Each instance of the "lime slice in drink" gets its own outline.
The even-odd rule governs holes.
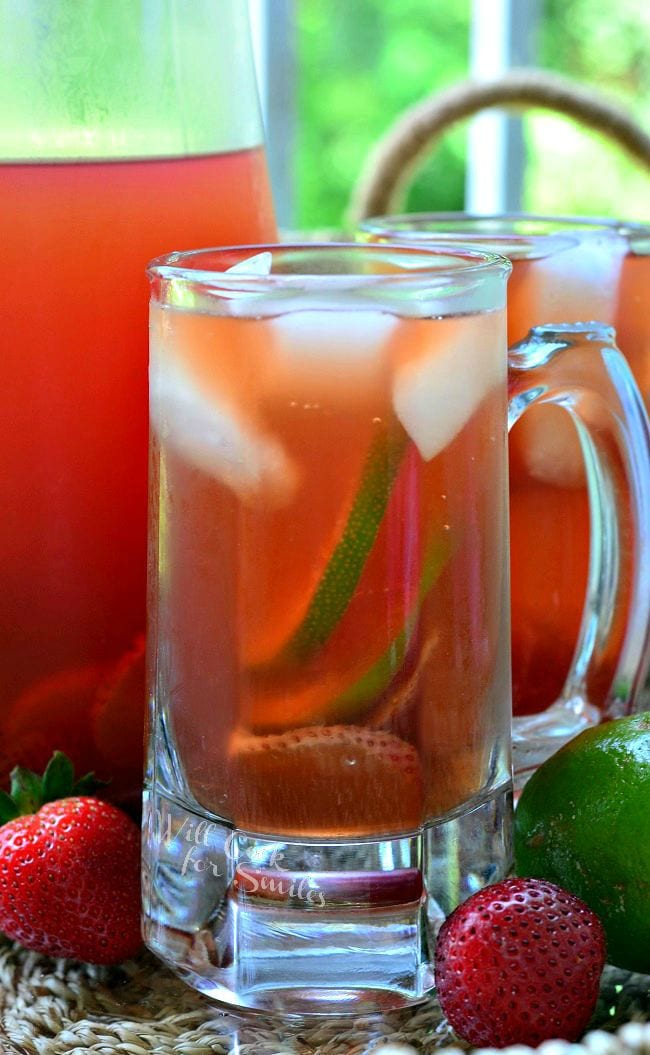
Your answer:
[[[345,675],[326,660],[317,674],[309,664],[289,690],[283,687],[282,672],[278,672],[278,679],[267,684],[250,682],[251,695],[244,708],[245,723],[256,733],[277,732],[310,722],[330,723],[351,721],[356,722],[366,717],[376,706],[402,668],[416,628],[422,604],[452,553],[452,543],[448,534],[442,530],[433,536],[424,554],[416,596],[402,627],[383,653],[375,659],[362,657],[356,664],[356,672]]]
[[[423,601],[435,583],[451,553],[451,540],[447,534],[435,535],[428,547],[424,558],[416,602],[412,609],[408,614],[403,628],[384,653],[366,672],[337,698],[331,705],[331,713],[341,717],[354,713],[357,718],[363,704],[372,703],[386,690],[401,667],[403,663],[415,630]]]
[[[377,536],[402,459],[406,444],[404,433],[400,430],[395,432],[382,431],[375,437],[367,456],[359,487],[342,534],[329,560],[301,622],[272,665],[304,662],[326,642],[343,615],[356,588]]]
[[[385,464],[395,442],[406,445],[406,438],[390,410],[390,343],[400,324],[398,319],[377,310],[347,310],[331,304],[295,311],[303,296],[293,304],[287,293],[286,312],[252,324],[263,329],[266,355],[251,382],[251,391],[257,394],[255,406],[270,432],[280,437],[300,470],[300,484],[293,503],[274,516],[247,519],[242,531],[243,567],[240,614],[240,651],[245,667],[259,668],[297,659],[282,651],[308,620],[307,634],[294,641],[301,658],[311,651],[307,636],[321,638],[309,607],[330,564],[351,517],[353,526],[361,518],[373,537],[371,513],[367,518],[364,510],[376,500],[385,505],[398,464]],[[354,557],[365,548],[362,540],[349,547],[349,533],[339,554]],[[324,618],[322,594],[317,601],[319,616]]]

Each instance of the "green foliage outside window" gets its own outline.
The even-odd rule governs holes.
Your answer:
[[[646,130],[650,131],[650,4],[645,0],[545,0],[540,38],[540,65],[565,74],[593,87],[623,105]],[[564,212],[650,220],[650,175],[602,137],[577,129],[574,124],[561,118],[538,115],[526,121],[531,158],[525,186],[525,207],[544,212]]]
[[[296,227],[338,226],[367,152],[400,112],[426,95],[441,90],[467,77],[471,0],[296,0],[299,81],[296,191]],[[539,64],[592,86],[622,103],[650,130],[650,3],[638,0],[544,0],[539,39]],[[524,189],[524,206],[532,211],[613,215],[650,219],[650,178],[606,141],[559,117],[536,113],[526,117],[525,130],[529,161]],[[464,201],[466,125],[447,133],[412,185],[407,203],[408,209],[462,210]]]
[[[298,30],[299,109],[297,176],[297,227],[339,225],[352,186],[369,149],[400,112],[426,94],[463,78],[468,64],[469,0],[455,0],[451,3],[434,0],[297,0]],[[412,208],[431,208],[431,188],[435,186],[435,207],[441,209],[462,208],[464,189],[464,132],[448,136],[414,186],[408,205]]]

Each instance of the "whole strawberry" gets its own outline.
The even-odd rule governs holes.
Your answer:
[[[539,880],[516,878],[487,887],[459,906],[441,927],[436,948],[436,985],[442,1009],[455,1031],[471,1045],[502,1047],[513,1044],[536,1046],[548,1039],[576,1040],[585,1029],[594,1010],[606,953],[604,932],[600,921],[581,900],[551,883]]]
[[[0,930],[30,949],[56,957],[68,957],[96,964],[111,964],[134,955],[140,947],[140,840],[138,827],[127,815],[110,804],[83,793],[96,784],[90,775],[75,784],[71,762],[61,752],[55,753],[42,778],[20,767],[12,772],[11,795],[0,791],[0,836]]]

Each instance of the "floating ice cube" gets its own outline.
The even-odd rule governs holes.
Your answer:
[[[243,275],[260,276],[267,276],[271,273],[273,257],[271,251],[264,251],[240,261],[226,270],[225,274],[240,273]]]
[[[289,312],[272,320],[270,324],[273,344],[272,367],[268,382],[269,392],[297,403],[341,408],[350,405],[374,407],[377,414],[384,413],[388,406],[389,392],[389,342],[399,321],[394,316],[374,310],[308,310]]]
[[[611,323],[615,306],[617,283],[625,247],[624,239],[617,239],[613,233],[601,236],[591,234],[584,237],[583,241],[535,262],[530,276],[531,296],[528,325],[585,322],[595,319]]]
[[[241,280],[241,285],[236,288],[229,288],[228,283],[224,282],[219,289],[219,299],[215,304],[221,314],[239,317],[255,317],[263,313],[264,305],[273,301],[273,297],[256,283],[256,279],[268,277],[271,273],[273,258],[271,251],[264,251],[239,261],[223,272],[224,275],[233,275]]]
[[[513,456],[521,458],[528,474],[538,481],[559,487],[578,488],[585,486],[586,478],[584,461],[577,431],[570,416],[563,408],[549,405],[539,405],[530,407],[516,425],[512,435]]]
[[[496,386],[506,383],[505,322],[502,314],[453,321],[454,330],[443,340],[444,327],[434,321],[416,324],[426,327],[431,346],[429,351],[400,365],[397,369],[393,387],[393,405],[398,418],[425,460],[430,460],[446,447],[463,428],[486,395]]]
[[[280,444],[274,437],[265,435],[237,409],[220,400],[212,393],[206,395],[187,371],[177,361],[153,348],[150,372],[150,402],[152,426],[161,440],[196,467],[222,482],[246,501],[261,495],[268,500],[281,503],[289,499],[296,485],[297,474],[294,466]]]
[[[511,435],[512,464],[517,468],[517,462],[523,462],[528,475],[543,483],[572,489],[585,487],[587,480],[584,457],[577,428],[566,407],[573,404],[588,427],[604,436],[611,433],[612,423],[606,404],[598,390],[598,377],[594,374],[595,390],[577,388],[569,400],[563,399],[564,406],[540,404],[530,406],[517,423]],[[563,361],[566,365],[566,387],[569,392],[576,387],[576,379],[570,375],[570,352],[565,359],[558,358],[551,365],[554,370],[553,380],[561,392],[565,378]],[[589,376],[585,373],[584,384],[589,385]],[[589,348],[583,355],[589,358]]]
[[[614,318],[619,275],[626,247],[625,240],[608,231],[604,233],[589,232],[567,248],[534,262],[524,287],[526,296],[521,313],[521,325],[525,328],[533,324],[551,324],[562,330],[563,326],[596,319],[611,325]],[[544,405],[538,405],[530,408],[517,424],[511,437],[511,451],[516,459],[523,462],[529,475],[539,481],[559,487],[578,488],[586,485],[585,469],[578,435],[569,415],[563,410]],[[549,377],[558,387],[562,387],[566,368],[566,385],[573,387],[571,363],[576,363],[576,352],[554,360],[548,367]],[[588,347],[583,355],[585,376],[590,355]],[[597,406],[590,404],[589,410],[598,417]]]
[[[278,353],[296,365],[316,365],[321,369],[330,369],[337,372],[347,366],[361,365],[380,359],[382,350],[398,323],[396,316],[374,310],[314,310],[290,311],[276,318],[273,325],[278,338]]]

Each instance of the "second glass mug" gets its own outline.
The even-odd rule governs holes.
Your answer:
[[[588,590],[590,551],[590,503],[577,434],[568,416],[553,406],[537,406],[510,435],[510,492],[513,696],[516,776],[520,785],[541,760],[587,724],[626,713],[641,705],[643,678],[648,664],[647,641],[638,618],[638,597],[633,596],[631,606],[622,598],[614,609],[612,629],[604,649],[595,642],[589,670],[575,641],[587,638],[593,592]],[[437,241],[450,246],[465,244],[502,253],[514,264],[508,295],[508,338],[510,346],[523,338],[533,324],[595,319],[616,324],[621,346],[647,401],[648,397],[645,321],[639,303],[641,286],[647,266],[648,228],[590,219],[506,215],[481,217],[450,213],[421,213],[369,218],[360,224],[363,237],[382,242],[408,243],[422,247]],[[646,547],[630,548],[625,536],[621,548],[623,592],[630,593],[634,564],[649,543],[646,530]],[[620,654],[631,646],[639,660],[634,677],[619,668]],[[538,560],[529,560],[534,548]]]
[[[434,987],[432,955],[438,923],[468,893],[502,876],[510,865],[511,783],[506,426],[537,401],[556,400],[577,420],[594,493],[601,561],[593,590],[593,634],[601,644],[610,632],[609,609],[620,591],[615,541],[620,528],[619,475],[626,477],[635,524],[650,514],[648,436],[626,364],[603,327],[538,328],[506,359],[507,260],[479,251],[327,244],[244,247],[171,254],[152,263],[151,374],[150,688],[152,709],[144,820],[144,932],[148,946],[196,988],[227,1005],[288,1014],[365,1012],[415,1004]]]

